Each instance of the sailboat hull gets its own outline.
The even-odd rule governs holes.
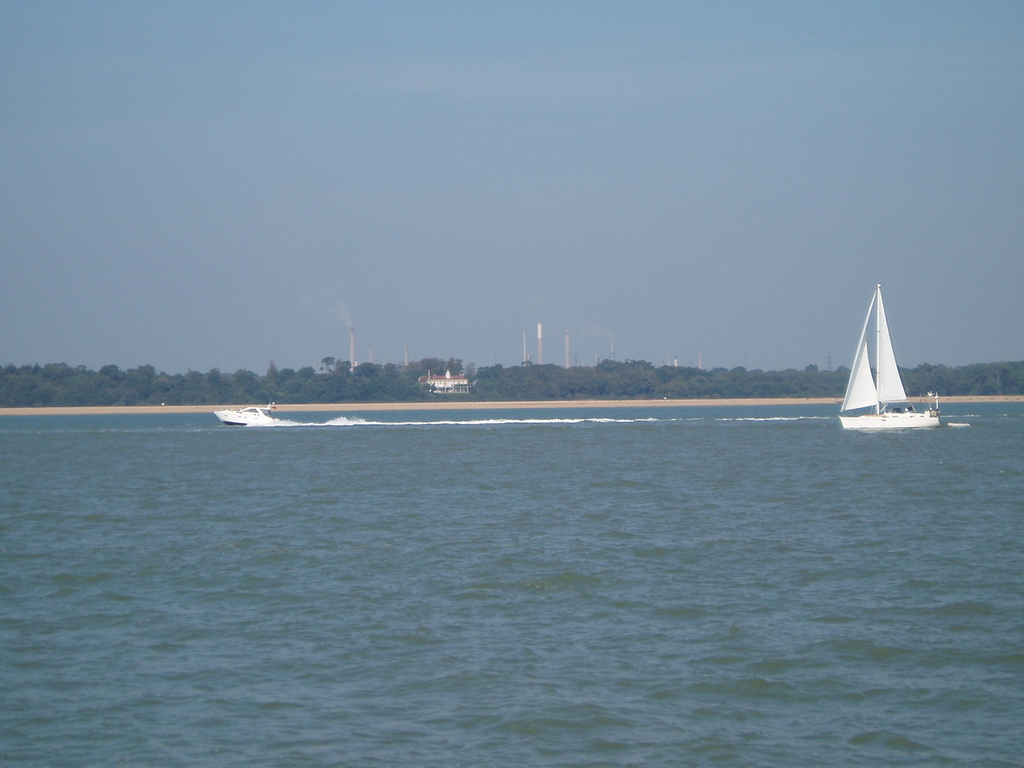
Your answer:
[[[865,430],[882,430],[937,427],[941,425],[937,411],[924,412],[869,414],[853,416],[839,416],[840,420],[844,429]]]

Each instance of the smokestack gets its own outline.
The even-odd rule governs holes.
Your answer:
[[[537,354],[538,358],[537,362],[539,366],[543,364],[543,351],[542,328],[542,324],[538,322],[537,329]]]
[[[356,364],[355,359],[355,343],[354,328],[350,328],[349,360],[351,369],[352,368],[353,370]]]
[[[567,370],[570,366],[570,335],[568,329],[565,333],[565,367]]]
[[[408,349],[408,347],[407,343],[404,347],[404,364],[407,369],[409,365]]]

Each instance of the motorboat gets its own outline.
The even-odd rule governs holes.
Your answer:
[[[240,409],[230,409],[215,411],[214,414],[223,424],[237,426],[271,426],[279,422],[271,416],[271,411],[276,409],[275,404],[271,403],[264,407],[251,406]]]

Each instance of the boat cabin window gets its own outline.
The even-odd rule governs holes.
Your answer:
[[[889,405],[884,412],[897,414],[904,413],[912,413],[916,412],[912,404],[906,403],[907,404]]]

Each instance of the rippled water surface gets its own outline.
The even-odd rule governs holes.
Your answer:
[[[946,405],[944,412],[961,427],[885,434],[843,433],[831,408],[784,407],[370,414],[361,419],[288,414],[289,423],[273,428],[225,428],[211,416],[0,417],[0,764],[7,766],[570,766],[1021,765],[1024,745],[1024,405]]]

